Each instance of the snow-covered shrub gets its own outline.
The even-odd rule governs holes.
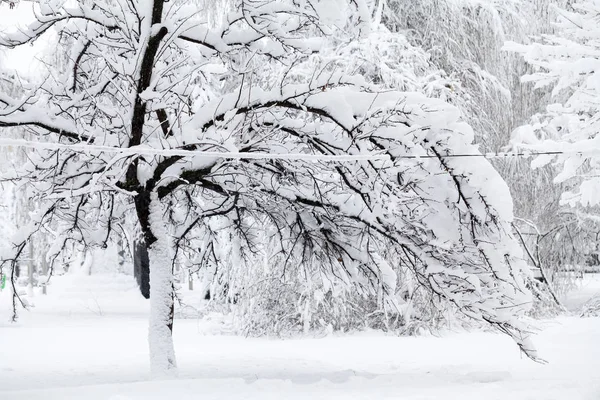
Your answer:
[[[565,312],[564,307],[557,303],[553,295],[549,286],[545,283],[530,277],[528,280],[528,286],[532,292],[533,298],[532,306],[528,313],[532,318],[541,319],[554,317]]]
[[[399,274],[399,281],[404,281],[404,285],[397,290],[393,300],[366,293],[351,285],[325,280],[318,281],[318,277],[288,276],[282,277],[281,271],[271,271],[268,276],[263,275],[255,277],[257,283],[246,285],[236,298],[235,303],[229,302],[231,312],[233,312],[235,325],[239,332],[251,336],[287,336],[299,334],[325,334],[333,332],[344,332],[368,329],[374,329],[401,334],[410,334],[438,329],[440,325],[449,323],[448,316],[443,311],[443,304],[433,301],[431,293],[418,287],[409,289],[407,283],[411,280]]]
[[[581,309],[580,316],[581,317],[600,317],[600,296],[595,296],[584,304]]]

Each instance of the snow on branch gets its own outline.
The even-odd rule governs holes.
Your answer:
[[[515,147],[537,152],[557,153],[539,157],[532,163],[536,168],[553,162],[563,170],[554,178],[556,183],[571,181],[576,182],[574,190],[563,193],[563,203],[573,206],[579,205],[586,207],[600,204],[600,198],[597,194],[600,187],[600,180],[597,173],[599,162],[597,155],[600,148],[600,109],[598,101],[598,73],[600,49],[599,43],[600,33],[598,26],[597,16],[600,11],[600,4],[592,0],[574,1],[570,10],[558,10],[557,35],[545,35],[536,43],[526,45],[508,42],[506,49],[518,53],[534,68],[534,72],[523,77],[523,81],[534,82],[537,88],[550,86],[555,104],[549,105],[545,111],[533,117],[530,124],[519,128],[514,132],[512,142]]]

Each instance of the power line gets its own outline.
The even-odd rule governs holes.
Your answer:
[[[161,149],[142,146],[136,146],[125,148],[97,145],[79,144],[69,144],[53,143],[29,141],[21,139],[12,139],[0,138],[0,147],[21,147],[38,149],[57,150],[70,150],[85,153],[109,153],[120,154],[124,156],[141,155],[175,156],[194,157],[219,158],[242,159],[269,159],[344,162],[344,161],[350,161],[387,160],[391,158],[385,154],[328,155],[296,153],[294,154],[287,153],[279,154],[276,153],[241,152],[226,152],[198,151],[179,149]]]
[[[297,153],[284,153],[228,152],[199,151],[179,149],[161,149],[142,146],[136,146],[125,148],[78,143],[70,144],[39,142],[20,139],[0,138],[0,147],[17,147],[52,150],[69,150],[87,153],[109,153],[120,154],[124,156],[141,155],[173,156],[242,159],[270,159],[339,162],[379,160],[390,160],[390,156],[382,153],[337,155],[332,155]],[[527,158],[545,155],[555,156],[560,155],[600,156],[600,149],[581,151],[545,151],[541,152],[525,151],[474,153],[443,154],[439,157],[448,158],[480,158],[491,159],[514,158]],[[393,156],[397,159],[423,159],[438,158],[438,155],[422,154],[424,155],[403,155]]]

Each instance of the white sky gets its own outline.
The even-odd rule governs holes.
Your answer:
[[[15,49],[3,51],[0,55],[2,64],[9,68],[13,68],[19,71],[19,75],[28,76],[36,75],[40,68],[43,68],[42,64],[36,61],[42,54],[44,47],[44,40],[38,40],[34,45],[25,45]],[[0,31],[5,32],[9,32],[16,29],[20,26],[24,26],[33,20],[32,3],[25,1],[15,1],[15,8],[11,10],[7,0],[0,0]]]

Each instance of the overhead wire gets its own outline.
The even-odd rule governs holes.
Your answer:
[[[267,159],[342,162],[382,160],[391,160],[391,155],[380,153],[333,155],[298,153],[233,152],[211,151],[202,151],[168,148],[156,148],[144,146],[120,147],[106,146],[83,143],[69,144],[31,141],[23,139],[0,138],[0,147],[17,147],[53,150],[69,150],[87,153],[110,153],[121,154],[125,156],[145,155],[195,157],[238,159]],[[600,156],[600,149],[591,149],[583,151],[569,150],[545,151],[528,151],[524,150],[501,152],[469,153],[441,154],[416,154],[394,155],[394,159],[408,159],[449,158],[480,158],[491,159],[514,158],[528,158],[546,155],[550,156],[567,155],[592,156]]]

